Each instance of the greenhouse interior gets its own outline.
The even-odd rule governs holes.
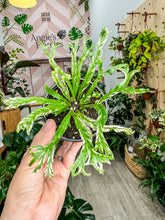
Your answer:
[[[0,0],[0,7],[0,210],[1,220],[159,220],[165,219],[165,0],[115,0],[20,0]]]

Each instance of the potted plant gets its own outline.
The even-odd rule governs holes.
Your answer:
[[[116,50],[121,51],[124,47],[123,42],[124,44],[124,39],[121,38],[123,37],[118,36],[120,37],[112,37],[113,40],[110,42],[109,47],[110,50]]]
[[[18,126],[17,130],[26,129],[28,133],[29,133],[36,118],[52,113],[58,116],[63,115],[63,119],[58,127],[56,132],[49,144],[45,146],[37,146],[31,147],[35,150],[31,154],[33,158],[30,165],[36,161],[40,161],[38,166],[35,169],[36,172],[47,160],[47,164],[44,175],[54,176],[53,175],[52,165],[54,152],[57,144],[68,128],[72,127],[76,127],[75,132],[78,132],[83,142],[83,145],[80,153],[74,164],[71,168],[71,172],[73,176],[82,173],[87,176],[88,174],[85,170],[85,164],[92,165],[101,173],[103,173],[103,163],[109,163],[109,160],[113,159],[114,157],[104,137],[103,132],[107,132],[111,130],[118,131],[118,132],[123,131],[128,134],[132,134],[132,130],[128,128],[123,128],[116,125],[106,125],[107,117],[107,112],[104,104],[106,100],[119,92],[133,94],[146,92],[146,89],[136,89],[132,87],[126,87],[133,75],[137,70],[129,72],[128,65],[121,65],[113,67],[103,72],[102,67],[103,62],[102,57],[102,48],[108,37],[108,31],[106,27],[101,31],[99,40],[96,45],[89,48],[86,45],[87,38],[84,35],[83,52],[77,62],[76,56],[79,46],[77,40],[73,45],[71,42],[68,46],[72,48],[72,71],[71,75],[66,73],[58,66],[54,60],[55,52],[59,44],[52,45],[49,53],[49,46],[44,46],[41,42],[41,45],[46,54],[53,69],[52,76],[58,88],[57,92],[45,85],[45,91],[55,99],[36,97],[29,97],[25,98],[21,97],[6,99],[5,102],[7,109],[13,108],[32,103],[41,104],[46,105],[42,108],[35,110],[21,121]],[[106,74],[110,74],[119,68],[125,75],[125,80],[102,96],[97,89],[97,84]],[[90,63],[86,74],[83,81],[81,81],[81,68],[84,61],[87,57],[91,57]],[[90,83],[97,67],[98,67],[98,72],[97,77],[92,84]],[[96,134],[95,143],[93,146],[93,131]],[[91,112],[95,112],[93,117]]]
[[[133,160],[140,165],[146,169],[146,178],[140,182],[139,186],[148,187],[150,188],[149,193],[153,201],[154,197],[157,197],[158,201],[164,206],[165,206],[165,195],[164,191],[165,181],[165,160],[162,160],[163,156],[162,154],[165,152],[165,143],[162,143],[160,147],[159,153],[155,152],[155,148],[154,147],[154,151],[150,152],[147,153],[148,157],[147,159],[142,159],[134,158]],[[149,146],[153,147],[152,146],[150,143],[152,142],[151,137],[148,145]],[[157,141],[154,137],[157,143],[158,139],[157,138]],[[148,137],[147,140],[149,140]]]
[[[131,62],[136,68],[140,68],[141,65],[146,67],[149,62],[149,60],[158,60],[159,58],[158,53],[160,53],[164,51],[165,45],[162,38],[158,37],[155,32],[148,30],[146,30],[138,35],[136,38],[131,41],[129,49],[129,57],[131,58]]]
[[[149,113],[150,119],[151,117],[152,122],[156,128],[163,128],[165,125],[165,110],[155,109],[154,109]]]

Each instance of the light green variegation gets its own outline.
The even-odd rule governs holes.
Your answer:
[[[129,135],[133,133],[131,129],[113,125],[106,125],[107,117],[107,112],[104,101],[117,93],[126,93],[133,94],[147,92],[143,89],[136,89],[132,87],[126,87],[136,71],[129,72],[128,64],[122,64],[111,68],[103,72],[102,69],[103,62],[102,57],[103,47],[108,37],[108,31],[105,26],[100,34],[99,40],[95,46],[93,44],[90,49],[87,46],[87,39],[84,35],[83,50],[82,54],[77,60],[77,52],[79,48],[79,42],[77,41],[73,44],[67,45],[71,48],[72,54],[72,71],[71,75],[64,72],[56,63],[54,59],[57,48],[60,44],[53,45],[49,49],[49,46],[44,46],[41,42],[40,44],[48,58],[53,70],[51,74],[54,81],[61,93],[60,94],[52,89],[45,85],[45,91],[55,99],[37,97],[19,98],[12,98],[4,101],[7,106],[6,109],[12,108],[16,108],[20,106],[34,103],[37,104],[42,104],[44,107],[35,110],[22,120],[19,124],[17,130],[26,129],[28,133],[29,133],[36,119],[41,116],[47,115],[51,113],[57,115],[62,112],[66,112],[66,115],[57,130],[50,143],[45,146],[32,146],[33,150],[31,154],[33,158],[30,165],[38,161],[38,164],[34,171],[36,171],[41,168],[47,160],[47,164],[44,176],[45,175],[53,176],[53,171],[52,167],[54,151],[56,150],[56,146],[59,141],[70,124],[71,117],[73,118],[82,140],[83,144],[81,151],[74,164],[71,168],[72,175],[74,176],[80,173],[85,175],[89,175],[85,170],[85,165],[93,165],[100,173],[104,172],[103,167],[103,163],[110,164],[110,160],[115,159],[105,139],[103,132],[107,132],[113,130],[117,132],[124,132]],[[105,94],[100,96],[99,92],[94,91],[99,81],[107,74],[111,74],[118,69],[121,70],[125,76],[125,80]],[[83,81],[81,81],[81,69],[84,62],[90,56],[90,63],[86,74]],[[99,113],[97,119],[90,118],[85,114],[88,108],[92,108]],[[91,85],[91,81],[97,68],[98,72],[97,77]],[[96,97],[96,101],[95,104],[90,104],[91,97]],[[93,143],[93,132],[95,132],[95,143]],[[88,88],[85,94],[83,92]]]

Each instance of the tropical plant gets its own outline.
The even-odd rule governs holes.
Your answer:
[[[165,110],[156,109],[152,109],[152,111],[148,114],[150,117],[152,121],[159,121],[159,124],[165,126]]]
[[[106,27],[101,31],[99,40],[95,46],[95,50],[86,46],[87,39],[84,35],[83,49],[83,53],[77,62],[76,55],[79,46],[77,40],[74,44],[70,43],[68,46],[72,48],[72,68],[71,75],[66,73],[55,63],[54,58],[56,49],[59,45],[59,43],[51,46],[51,51],[49,52],[49,46],[46,46],[40,43],[42,47],[49,59],[49,61],[53,69],[52,76],[60,92],[60,93],[51,89],[45,85],[45,91],[55,99],[36,97],[31,97],[23,98],[19,97],[7,99],[5,100],[6,108],[9,109],[32,103],[36,103],[45,105],[44,107],[35,110],[21,121],[18,125],[17,130],[18,131],[26,128],[28,134],[29,133],[36,118],[52,113],[56,115],[64,114],[64,118],[58,128],[50,143],[45,146],[33,146],[31,149],[35,150],[30,154],[33,158],[29,165],[31,165],[37,161],[39,161],[38,166],[34,169],[35,173],[47,160],[47,164],[44,175],[54,176],[52,167],[54,152],[59,141],[68,127],[71,126],[71,120],[73,119],[75,125],[81,137],[83,144],[81,151],[73,166],[71,168],[71,172],[73,176],[82,173],[85,175],[89,175],[85,170],[85,165],[92,165],[101,173],[103,173],[103,163],[110,163],[109,160],[114,158],[113,154],[110,149],[104,137],[103,132],[107,132],[113,130],[117,132],[125,131],[128,134],[132,134],[131,129],[122,127],[115,125],[106,125],[107,117],[107,113],[104,102],[111,97],[119,92],[133,94],[146,92],[146,89],[136,89],[132,87],[126,87],[132,77],[137,70],[129,72],[128,65],[120,65],[109,69],[103,72],[102,69],[103,62],[102,57],[102,48],[108,37],[108,31]],[[121,70],[125,75],[125,80],[105,94],[101,96],[98,91],[94,91],[98,83],[105,74],[110,74],[118,69]],[[81,81],[81,68],[84,61],[87,57],[92,57],[86,74],[83,81]],[[89,108],[97,111],[98,116],[94,119],[89,116],[88,115]],[[97,67],[98,67],[98,72],[97,77],[92,84],[90,83]],[[96,133],[95,145],[93,145],[92,131]],[[91,104],[90,102],[92,98],[95,98],[95,102]]]
[[[129,141],[128,135],[122,132],[120,133],[113,131],[109,131],[111,132],[106,132],[104,135],[111,150],[120,153],[121,157],[125,158],[124,157],[125,153],[125,146],[128,145]]]
[[[163,143],[158,136],[154,135],[148,135],[150,136],[145,136],[141,139],[140,140],[141,145],[139,149],[141,149],[145,148],[149,149],[153,152],[157,152],[159,148],[160,149],[162,147]]]
[[[63,206],[63,207],[60,214],[58,218],[58,220],[85,220],[89,219],[91,220],[95,220],[95,215],[93,214],[88,213],[85,211],[89,211],[93,210],[92,206],[86,201],[82,199],[75,199],[75,197],[72,193],[69,187],[67,187],[67,189],[65,199]]]
[[[5,95],[9,94],[13,96],[14,96],[18,93],[20,95],[24,97],[28,95],[29,93],[28,85],[25,79],[21,79],[19,76],[15,76],[17,70],[21,69],[22,70],[24,69],[22,68],[28,67],[39,66],[39,65],[31,61],[19,61],[15,63],[12,59],[12,61],[5,64],[0,69],[1,74],[0,77],[0,86],[3,91]]]
[[[159,202],[164,206],[165,206],[165,161],[161,161],[162,155],[159,155],[155,152],[149,152],[148,155],[149,155],[149,159],[145,159],[145,160],[134,158],[133,160],[145,168],[148,171],[146,172],[147,178],[143,180],[142,180],[139,186],[148,187],[150,188],[150,193],[149,191],[152,201],[156,195],[157,197]],[[165,152],[165,144],[160,148],[162,153]]]
[[[155,32],[150,30],[146,30],[138,35],[136,38],[131,41],[129,49],[129,57],[131,58],[131,62],[134,66],[136,68],[140,68],[140,65],[145,66],[149,63],[150,60],[158,60],[159,58],[158,54],[164,51],[165,45],[162,38],[158,37]]]
[[[121,51],[124,47],[123,42],[124,44],[124,39],[123,38],[119,36],[120,37],[112,37],[113,40],[110,42],[109,47],[110,50],[116,50]]]

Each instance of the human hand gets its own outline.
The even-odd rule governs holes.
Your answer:
[[[65,197],[66,190],[67,186],[67,182],[70,174],[69,168],[73,165],[75,158],[78,152],[82,145],[82,142],[73,143],[64,141],[62,145],[58,151],[57,151],[56,155],[61,157],[64,159],[62,161],[56,158],[55,156],[53,165],[54,177],[43,177],[44,171],[44,167],[43,167],[35,173],[33,171],[37,164],[37,162],[31,166],[28,165],[32,158],[29,155],[29,151],[26,152],[11,182],[8,192],[4,208],[2,213],[1,220],[41,220],[56,220],[58,217],[62,208]],[[49,119],[34,138],[31,146],[38,145],[44,145],[48,144],[51,140],[55,132],[56,128],[55,122],[51,119]]]

